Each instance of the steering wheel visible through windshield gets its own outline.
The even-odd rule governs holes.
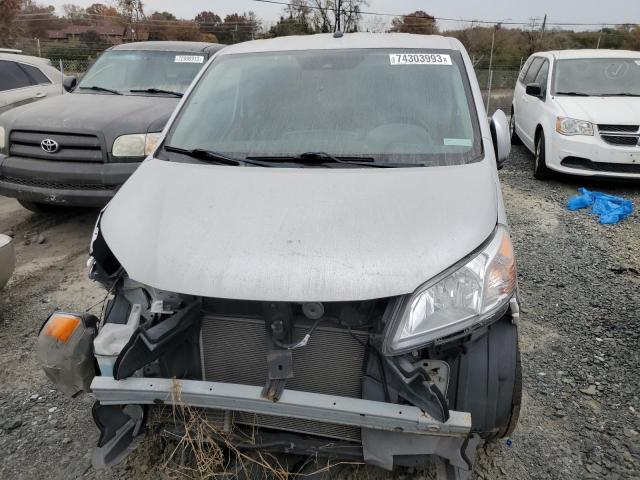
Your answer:
[[[132,91],[158,90],[183,94],[206,61],[204,54],[198,54],[178,52],[140,50],[136,51],[120,50],[106,51],[96,62],[87,73],[78,86],[80,90],[98,87],[126,94]]]
[[[165,145],[186,150],[201,149],[229,154],[237,158],[291,156],[312,152],[320,152],[338,157],[367,157],[379,162],[403,161],[418,165],[440,165],[463,164],[480,159],[482,150],[476,111],[461,54],[455,51],[347,49],[341,50],[297,51],[223,55],[216,59],[193,91],[170,130]]]

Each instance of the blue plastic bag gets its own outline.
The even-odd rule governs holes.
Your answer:
[[[584,208],[591,206],[591,213],[598,215],[600,224],[614,224],[628,217],[633,211],[633,203],[629,200],[620,197],[599,192],[591,192],[584,188],[578,188],[580,194],[570,198],[567,204],[567,208],[572,211]]]

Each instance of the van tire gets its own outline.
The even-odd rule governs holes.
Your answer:
[[[539,130],[536,138],[534,152],[534,177],[539,180],[547,180],[552,177],[552,173],[546,164],[546,160],[545,139],[543,130]]]
[[[521,357],[519,345],[518,344],[516,352],[516,366],[514,387],[511,410],[509,420],[505,426],[500,430],[499,437],[503,438],[511,436],[517,425],[519,418],[522,400],[522,374]]]
[[[511,109],[511,114],[509,122],[509,126],[510,136],[511,145],[518,145],[522,144],[522,142],[518,135],[517,135],[515,127],[515,111],[513,107]]]

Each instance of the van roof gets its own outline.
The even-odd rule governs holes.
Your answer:
[[[628,50],[600,49],[571,49],[567,50],[559,50],[539,53],[549,53],[559,60],[566,59],[578,59],[601,58],[640,58],[640,52]]]
[[[341,37],[336,37],[331,33],[321,34],[298,36],[288,36],[269,39],[250,41],[229,46],[222,51],[221,55],[278,51],[307,50],[367,49],[436,49],[463,50],[462,44],[455,38],[436,35],[421,35],[401,33],[346,33]]]
[[[205,52],[209,53],[214,52],[224,47],[224,45],[212,43],[202,42],[176,41],[148,41],[144,42],[134,42],[122,44],[109,48],[109,50],[118,50],[137,51],[142,50],[165,51],[192,52]]]

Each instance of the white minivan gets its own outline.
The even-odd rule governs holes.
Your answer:
[[[616,50],[566,50],[536,53],[529,58],[520,72],[513,99],[510,126],[512,143],[522,142],[535,156],[534,176],[539,179],[548,179],[554,171],[575,175],[640,179],[640,52]]]

